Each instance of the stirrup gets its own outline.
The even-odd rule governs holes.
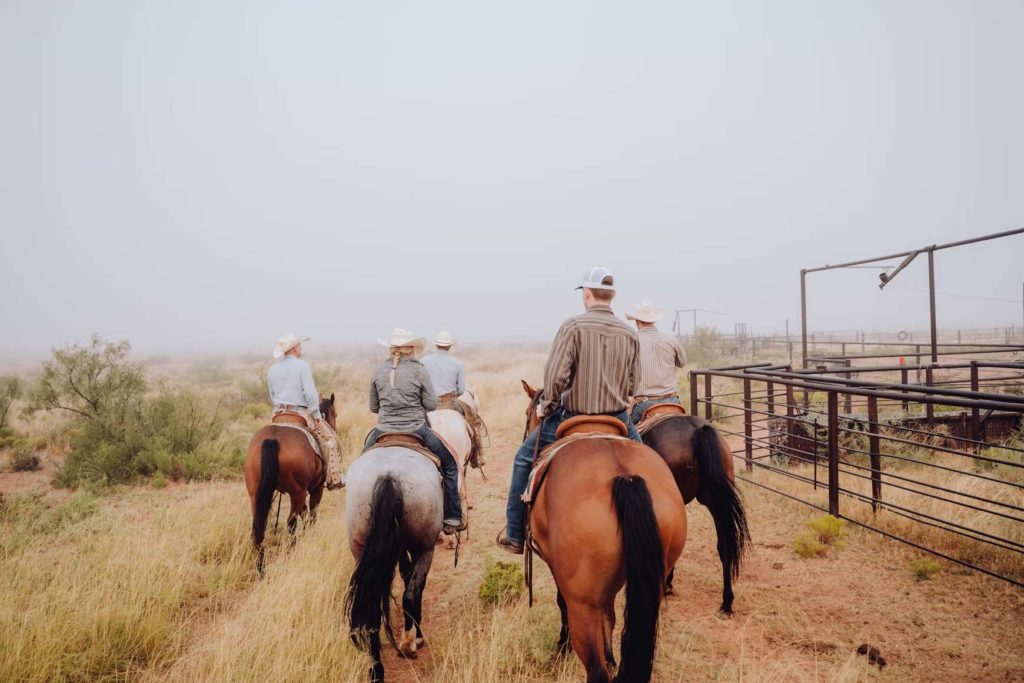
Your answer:
[[[468,522],[464,517],[457,526],[444,521],[442,530],[445,535],[450,535],[467,530],[468,528]]]

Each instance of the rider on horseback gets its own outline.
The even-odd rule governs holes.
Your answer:
[[[428,372],[439,404],[437,409],[451,409],[460,413],[472,429],[473,450],[470,456],[471,464],[475,467],[483,466],[483,435],[487,432],[481,417],[473,406],[459,399],[467,390],[464,365],[449,353],[455,342],[450,333],[442,330],[433,341],[437,351],[423,357],[421,362]]]
[[[314,433],[322,448],[328,489],[333,490],[345,486],[341,465],[340,447],[336,435],[320,414],[320,401],[309,364],[302,359],[302,344],[309,338],[300,338],[291,332],[280,337],[272,354],[277,361],[268,371],[268,387],[275,416],[284,413],[295,413],[306,418],[307,427]]]
[[[686,353],[677,337],[659,331],[656,326],[656,322],[663,317],[663,311],[655,310],[650,303],[644,302],[636,305],[634,314],[627,314],[626,318],[636,322],[640,346],[640,371],[631,413],[631,420],[638,424],[646,409],[653,405],[664,403],[681,404],[678,393],[675,369],[684,367],[686,360]]]
[[[580,286],[586,313],[567,319],[558,331],[545,367],[543,392],[537,405],[537,414],[542,424],[529,434],[515,456],[506,512],[507,527],[497,540],[499,547],[514,554],[522,554],[525,532],[525,505],[520,498],[527,485],[535,453],[554,442],[557,428],[566,419],[581,414],[614,416],[627,425],[630,438],[638,442],[642,440],[628,417],[629,398],[634,392],[639,370],[639,344],[636,332],[614,315],[610,305],[615,293],[613,276],[607,268],[599,266],[587,270]]]
[[[437,409],[437,401],[430,378],[422,364],[414,357],[426,347],[424,338],[414,338],[411,332],[396,327],[389,342],[381,341],[382,345],[390,347],[390,359],[375,368],[370,384],[369,405],[371,411],[378,414],[378,423],[367,438],[366,447],[373,446],[383,434],[398,433],[416,434],[422,441],[424,446],[440,458],[444,477],[444,533],[449,534],[466,529],[458,488],[458,466],[453,455],[427,424],[427,412]]]

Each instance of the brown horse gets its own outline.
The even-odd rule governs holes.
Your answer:
[[[290,532],[294,532],[299,518],[309,512],[314,519],[324,491],[326,473],[324,465],[311,446],[305,434],[293,427],[271,424],[260,429],[251,439],[248,450],[244,476],[253,511],[252,538],[257,554],[257,569],[262,576],[264,568],[264,550],[263,545],[270,508],[275,490],[290,497],[290,508],[287,525]],[[335,429],[336,419],[335,398],[333,393],[328,399],[321,398],[319,410],[331,428]],[[307,494],[310,502],[307,509]]]
[[[674,415],[661,419],[642,435],[644,442],[664,458],[686,503],[696,498],[712,514],[717,536],[717,549],[722,566],[723,592],[720,610],[723,615],[731,615],[734,597],[731,583],[737,576],[745,546],[750,539],[744,506],[734,482],[733,457],[726,443],[710,423],[697,416],[685,415]],[[671,594],[674,569],[668,574],[666,592]]]
[[[616,665],[612,648],[616,594],[625,586],[626,593],[620,667],[614,681],[650,681],[666,571],[674,565],[684,546],[686,534],[686,512],[681,496],[663,459],[645,445],[623,439],[596,437],[566,443],[552,461],[530,512],[531,532],[539,553],[547,563],[555,580],[562,625],[558,643],[561,652],[571,646],[587,670],[587,683],[608,682]]]

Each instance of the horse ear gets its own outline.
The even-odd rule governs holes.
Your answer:
[[[531,399],[536,395],[536,390],[533,389],[525,380],[521,380],[522,385],[524,390]]]
[[[335,404],[335,395],[333,392],[330,397],[330,404],[333,405]]]

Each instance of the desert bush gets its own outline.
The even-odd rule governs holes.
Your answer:
[[[942,567],[938,562],[929,558],[920,558],[911,562],[910,569],[919,582],[930,579],[932,576],[941,571]]]
[[[825,515],[811,520],[807,524],[809,531],[801,533],[794,539],[794,550],[801,557],[808,558],[825,556],[830,547],[840,547],[842,539],[846,536],[846,522],[831,515]]]
[[[7,426],[7,420],[12,403],[20,396],[22,388],[20,379],[17,376],[10,375],[0,377],[0,431],[4,430]]]
[[[26,448],[15,448],[10,455],[10,470],[14,472],[34,471],[40,469],[41,461],[38,455],[30,449]]]
[[[716,329],[704,327],[696,328],[692,339],[685,346],[688,363],[697,368],[706,368],[719,364],[722,358],[721,347],[721,335]]]
[[[516,601],[522,594],[524,583],[524,576],[520,567],[516,564],[498,561],[487,565],[485,575],[479,590],[479,597],[485,603],[495,605],[506,604]]]
[[[155,395],[148,395],[143,365],[128,360],[130,345],[126,340],[113,345],[94,335],[89,346],[75,346],[55,351],[51,360],[45,363],[30,403],[30,410],[58,410],[72,415],[66,426],[71,449],[54,480],[57,485],[71,487],[92,481],[108,484],[127,481],[159,471],[173,479],[209,478],[237,460],[237,453],[212,453],[208,445],[223,432],[224,422],[219,406],[206,396],[189,389],[172,389],[163,384]]]

